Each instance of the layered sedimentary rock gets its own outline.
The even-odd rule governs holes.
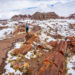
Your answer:
[[[27,18],[30,18],[32,16],[28,15],[16,15],[12,17],[11,20],[14,21],[20,20],[23,19],[23,20]]]
[[[55,19],[60,17],[55,13],[53,12],[44,13],[36,12],[36,13],[32,15],[31,19],[41,20],[50,19]]]
[[[75,19],[75,14],[71,14],[70,16],[66,17],[62,16],[62,17],[57,15],[55,12],[51,12],[45,13],[46,12],[40,13],[42,12],[37,12],[32,15],[16,15],[11,18],[12,21],[17,21],[22,19],[23,20],[27,18],[31,19],[40,20],[55,19]]]

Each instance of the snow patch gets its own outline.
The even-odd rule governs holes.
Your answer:
[[[6,36],[13,33],[14,32],[14,28],[8,28],[0,30],[0,40],[6,39],[5,38]]]
[[[11,73],[14,73],[14,75],[18,74],[21,75],[23,75],[21,74],[23,73],[18,70],[16,71],[12,68],[10,63],[9,63],[5,66],[6,72],[3,74],[1,75],[3,75]]]
[[[19,42],[15,44],[15,47],[16,49],[21,47],[22,45],[23,44]]]
[[[25,58],[29,59],[38,57],[34,54],[34,50],[30,51],[25,55]]]
[[[74,67],[75,67],[75,55],[70,58],[68,58],[68,62],[67,67],[69,69],[67,73],[70,74],[75,75],[75,70],[71,68]]]

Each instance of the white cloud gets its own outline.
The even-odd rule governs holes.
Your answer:
[[[20,14],[23,13],[21,14],[27,13],[25,14],[30,13],[31,14],[37,11],[45,12],[50,11],[55,11],[57,14],[62,15],[60,14],[64,15],[70,13],[75,12],[75,7],[74,9],[75,5],[75,3],[74,5],[75,1],[73,0],[0,0],[0,19],[9,18],[14,15],[16,14]],[[29,9],[29,10],[26,8],[31,8],[32,7],[36,7],[38,8]],[[54,7],[49,6],[51,5],[54,5]]]

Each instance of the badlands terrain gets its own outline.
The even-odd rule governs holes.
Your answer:
[[[15,17],[10,18],[12,19],[0,21],[0,75],[75,75],[75,19],[67,18],[60,18],[57,15],[50,19],[46,17],[43,17],[45,18],[43,21],[43,18],[38,18],[35,14],[32,18],[34,18],[35,19],[25,18],[19,19],[21,18],[17,16]],[[28,35],[25,30],[25,26],[27,23],[29,27],[29,30]],[[27,16],[30,17],[32,16]],[[23,17],[25,17],[24,15]],[[34,17],[35,16],[37,17]]]

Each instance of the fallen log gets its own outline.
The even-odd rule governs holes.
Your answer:
[[[43,64],[39,71],[37,75],[64,75],[65,74],[65,59],[63,54],[64,54],[64,51],[66,50],[67,47],[67,42],[66,41],[64,42],[63,41],[59,42],[59,44],[57,45],[56,51],[54,51],[50,53],[49,56],[44,60]],[[60,52],[60,51],[62,51]],[[63,52],[61,53],[61,52]],[[63,54],[62,53],[63,53]]]

